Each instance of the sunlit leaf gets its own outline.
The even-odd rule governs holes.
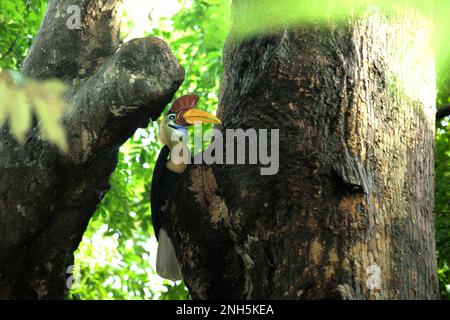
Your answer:
[[[14,97],[8,101],[9,107],[9,118],[10,130],[14,138],[20,142],[20,143],[24,143],[26,133],[28,132],[31,127],[31,120],[32,118],[31,113],[32,113],[27,96],[25,91],[19,90],[14,91]]]
[[[46,139],[55,144],[62,150],[67,152],[68,146],[66,139],[66,135],[61,123],[62,116],[66,110],[67,106],[63,98],[64,93],[66,89],[64,84],[60,81],[56,80],[51,80],[39,81],[27,79],[16,72],[4,72],[0,74],[0,122],[5,119],[9,120],[9,128],[12,135],[18,142],[24,143],[25,136],[31,128],[32,114],[36,115],[39,121],[43,139]]]

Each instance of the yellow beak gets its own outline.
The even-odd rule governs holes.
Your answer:
[[[183,115],[184,120],[190,124],[193,125],[196,123],[204,123],[221,124],[221,120],[216,117],[208,112],[196,109],[188,109]]]

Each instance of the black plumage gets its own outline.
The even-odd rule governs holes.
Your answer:
[[[158,241],[158,245],[156,261],[156,271],[162,277],[174,281],[182,279],[181,268],[177,258],[175,248],[164,226],[165,221],[164,216],[165,212],[168,208],[168,199],[173,189],[181,177],[181,173],[186,169],[186,165],[182,164],[176,164],[169,160],[171,149],[179,145],[187,134],[187,127],[199,122],[206,123],[221,123],[219,119],[207,112],[195,109],[199,97],[195,95],[187,95],[179,98],[173,103],[167,114],[160,123],[158,130],[158,135],[159,139],[164,145],[159,154],[154,168],[151,186],[151,204],[153,228]],[[171,169],[167,169],[168,164]]]
[[[163,212],[167,205],[167,201],[171,191],[181,176],[181,175],[169,170],[166,166],[170,153],[170,149],[168,146],[164,146],[161,150],[158,157],[154,168],[151,186],[151,199],[152,221],[155,234],[158,240],[159,238],[159,233],[161,226],[161,220],[164,213]]]

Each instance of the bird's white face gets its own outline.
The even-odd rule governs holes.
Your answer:
[[[188,134],[187,130],[187,126],[191,126],[195,124],[207,123],[214,124],[220,124],[221,122],[216,116],[204,111],[192,108],[181,110],[178,113],[170,112],[164,117],[159,126],[158,135],[160,142],[170,147],[171,149],[186,138]]]
[[[187,128],[176,123],[176,113],[168,113],[163,119],[159,125],[158,136],[161,143],[170,147],[171,149],[175,145],[182,141],[187,137],[188,133]]]

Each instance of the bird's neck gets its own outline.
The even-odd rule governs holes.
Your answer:
[[[170,159],[167,161],[166,165],[167,169],[178,174],[182,174],[186,170],[187,166],[188,159],[190,159],[190,151],[186,143],[181,141],[177,141],[168,145],[171,151]]]

